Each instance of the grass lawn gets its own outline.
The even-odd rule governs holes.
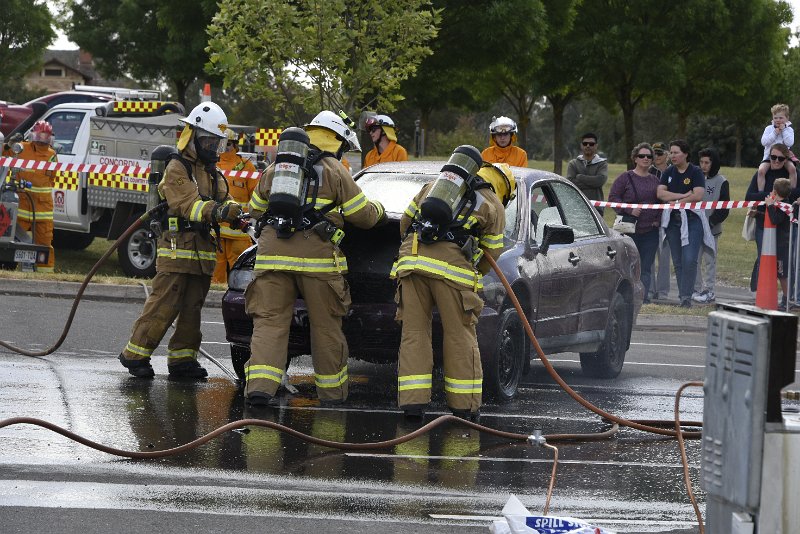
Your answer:
[[[744,241],[740,236],[746,209],[733,209],[725,222],[719,244],[720,252],[717,262],[717,278],[722,284],[740,287],[746,287],[749,283],[749,277],[756,254],[755,242]],[[56,272],[51,274],[37,273],[24,273],[12,271],[0,271],[0,278],[41,279],[81,282],[91,268],[110,247],[113,242],[100,238],[96,238],[87,249],[80,251],[56,249]],[[743,200],[752,176],[755,172],[755,168],[738,168],[724,167],[719,171],[728,179],[730,186],[730,195],[732,200]],[[92,282],[111,284],[136,284],[138,280],[125,277],[120,268],[114,252],[99,270]],[[627,169],[621,164],[609,164],[609,179],[604,189],[606,196],[615,178]],[[538,161],[530,160],[529,165],[534,168],[552,171],[554,164],[550,161]],[[677,308],[665,306],[649,305],[642,310],[646,313],[664,313],[661,308],[677,312]],[[609,225],[613,223],[614,214],[613,210],[605,210],[605,219]],[[225,286],[213,283],[212,289],[224,290]],[[694,307],[690,313],[700,312],[704,307]]]

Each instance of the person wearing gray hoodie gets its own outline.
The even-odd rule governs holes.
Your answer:
[[[706,213],[714,240],[714,249],[704,246],[698,259],[698,267],[692,300],[699,303],[713,303],[715,299],[716,266],[717,248],[722,229],[722,224],[729,215],[729,209],[712,208],[706,209]],[[707,148],[699,151],[699,165],[705,176],[705,191],[703,202],[730,201],[729,186],[727,179],[719,173],[720,165],[719,157],[715,149]]]

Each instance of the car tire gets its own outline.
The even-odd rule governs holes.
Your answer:
[[[510,401],[516,395],[518,386],[525,369],[526,359],[528,355],[528,342],[522,321],[514,308],[507,308],[500,315],[499,325],[495,345],[494,357],[492,361],[484,363],[484,386],[489,397],[500,402]]]
[[[622,369],[630,338],[632,326],[625,300],[621,294],[615,293],[610,306],[604,341],[597,352],[580,353],[580,361],[583,374],[589,377],[610,379],[618,376]]]
[[[127,276],[139,278],[151,278],[155,276],[156,270],[156,263],[157,243],[155,239],[151,238],[149,230],[144,227],[139,227],[120,244],[118,250],[118,260],[121,268]],[[133,214],[124,225],[127,230],[138,218],[141,214]]]
[[[89,233],[76,232],[56,229],[54,230],[53,243],[54,248],[73,250],[83,250],[90,246],[94,239],[93,235]]]
[[[231,343],[230,345],[231,357],[231,361],[233,369],[239,379],[240,383],[244,384],[246,380],[244,371],[246,363],[250,358],[250,351],[249,347]]]

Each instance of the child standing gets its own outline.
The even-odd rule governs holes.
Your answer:
[[[774,181],[772,193],[765,199],[766,209],[765,214],[776,228],[776,243],[777,275],[783,295],[783,300],[777,304],[780,309],[785,309],[788,296],[788,286],[787,282],[788,272],[788,262],[790,223],[790,217],[775,205],[779,202],[784,202],[791,192],[790,180],[786,178],[779,178]]]
[[[762,135],[761,142],[764,147],[764,156],[762,162],[758,168],[758,178],[763,181],[765,174],[769,167],[770,148],[777,143],[781,143],[787,146],[791,150],[794,140],[794,132],[789,119],[789,107],[781,103],[777,103],[770,109],[773,117],[771,124],[766,127]],[[792,184],[797,184],[797,172],[794,163],[788,160],[783,163],[789,174],[789,178]]]
[[[692,300],[699,303],[711,303],[715,301],[716,264],[718,243],[722,230],[722,224],[729,214],[729,209],[705,209],[710,228],[714,241],[714,249],[703,245],[698,261],[697,273]],[[699,165],[706,178],[704,202],[725,201],[730,201],[729,186],[727,179],[719,173],[720,163],[719,158],[715,150],[709,148],[699,151]]]

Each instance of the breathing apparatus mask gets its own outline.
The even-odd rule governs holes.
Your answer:
[[[219,159],[219,155],[225,150],[226,138],[217,136],[198,128],[194,130],[194,147],[198,157],[203,163],[208,164],[216,163]]]
[[[308,170],[306,166],[309,150],[309,136],[302,128],[291,127],[284,130],[280,135],[276,153],[273,179],[269,197],[269,212],[276,218],[275,225],[278,236],[284,238],[289,237],[301,220],[309,182],[307,178]]]
[[[433,242],[446,233],[450,227],[455,225],[458,216],[469,202],[475,203],[474,189],[478,179],[476,175],[482,164],[481,154],[475,147],[468,145],[463,145],[456,148],[448,161],[442,168],[439,175],[420,206],[421,219],[419,224],[420,240],[424,242]]]

